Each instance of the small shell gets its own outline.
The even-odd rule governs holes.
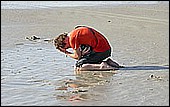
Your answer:
[[[152,74],[148,77],[153,78],[155,76]]]

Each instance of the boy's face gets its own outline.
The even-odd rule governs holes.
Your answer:
[[[65,45],[63,48],[66,49],[70,48],[69,47],[69,37],[66,37],[64,41],[63,41]]]

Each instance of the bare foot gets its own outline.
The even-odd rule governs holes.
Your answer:
[[[102,62],[100,65],[100,69],[105,68],[110,68],[110,67],[106,62]]]
[[[113,59],[108,58],[106,61],[107,64],[113,67],[119,68],[123,68],[123,66],[121,66],[117,63],[112,60]]]

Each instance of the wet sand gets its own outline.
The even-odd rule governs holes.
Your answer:
[[[52,106],[50,105],[65,106],[74,106],[85,105],[94,106],[98,105],[105,106],[109,105],[118,106],[169,106],[169,5],[160,4],[158,5],[125,5],[113,7],[97,7],[65,8],[61,8],[18,10],[1,10],[1,106],[13,105],[14,106],[21,105]],[[42,40],[55,37],[57,35],[62,32],[69,32],[77,25],[87,25],[95,28],[106,36],[112,46],[112,58],[120,64],[126,67],[115,71],[101,72],[85,72],[76,74],[74,71],[75,60],[67,57],[55,49],[52,44],[42,41],[37,41],[37,42],[26,40],[25,37],[35,35],[39,36]]]

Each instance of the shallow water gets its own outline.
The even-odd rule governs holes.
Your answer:
[[[1,89],[2,87],[1,93],[5,93],[0,97],[5,100],[1,103],[7,103],[10,105],[29,105],[31,101],[32,103],[33,105],[39,103],[39,100],[43,97],[39,97],[42,95],[43,96],[48,96],[52,95],[53,89],[58,80],[59,80],[64,77],[68,77],[72,76],[72,70],[68,70],[70,69],[68,65],[73,62],[68,61],[63,64],[62,67],[57,67],[64,57],[64,56],[59,55],[58,56],[56,51],[51,47],[47,44],[34,44],[30,43],[26,44],[16,45],[16,47],[10,50],[1,50]],[[47,91],[47,90],[51,90],[52,91]],[[22,101],[25,100],[24,102]]]
[[[1,4],[1,9],[28,9],[45,8],[62,7],[71,7],[88,6],[107,6],[111,5],[114,6],[124,4],[156,4],[160,2],[157,1],[2,1]]]

